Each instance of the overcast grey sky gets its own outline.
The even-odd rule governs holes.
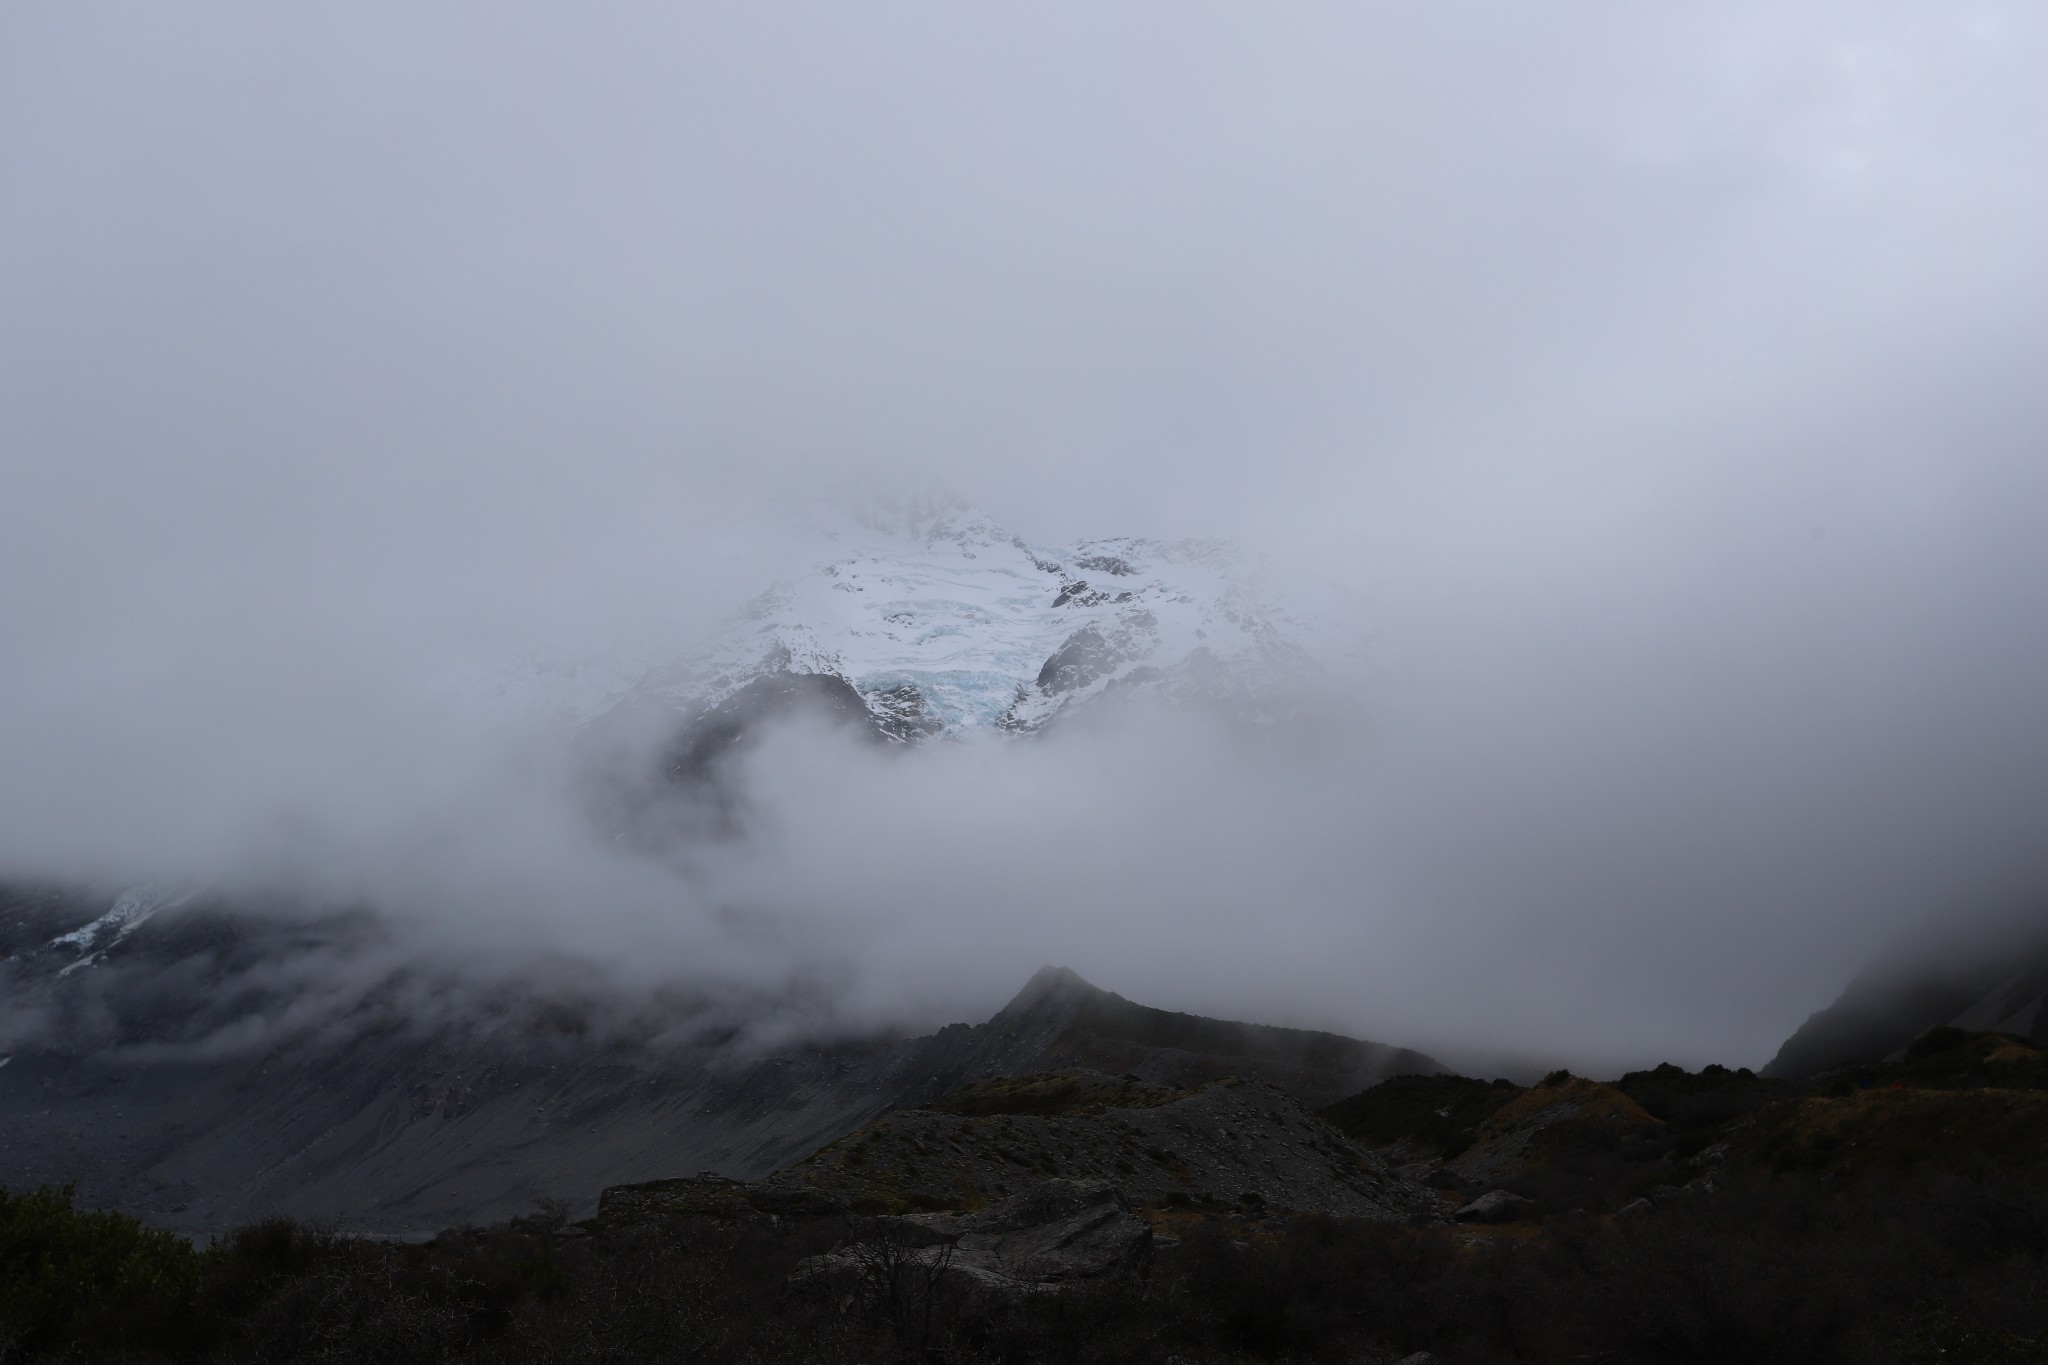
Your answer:
[[[546,796],[505,801],[507,756],[419,708],[423,681],[517,655],[669,651],[776,569],[775,546],[741,514],[762,491],[866,475],[934,474],[1031,536],[1226,533],[1362,592],[1376,645],[1375,740],[1313,774],[1186,768],[1199,744],[1139,740],[1097,789],[1165,816],[1057,874],[1003,847],[1076,757],[847,777],[791,757],[786,849],[735,883],[866,942],[872,995],[902,990],[903,963],[979,999],[1053,955],[1148,999],[1378,1032],[1754,1062],[1908,919],[2035,885],[2048,769],[2048,86],[2048,19],[2030,3],[1775,3],[1711,5],[664,5],[6,6],[0,34],[0,861],[23,870],[210,868],[310,823],[348,827],[363,850],[403,845],[425,812],[482,811],[424,885],[506,915],[497,890],[557,879],[530,917],[600,879],[640,933],[667,893],[567,850]],[[868,865],[813,794],[873,780],[921,784],[897,795],[972,868],[1012,870],[1019,903],[960,909],[956,869]],[[1226,858],[1198,834],[1246,816],[1207,786],[1300,799],[1262,842]],[[1121,935],[1086,906],[1087,887],[1153,874],[1162,890]]]

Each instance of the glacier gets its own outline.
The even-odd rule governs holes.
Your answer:
[[[1266,595],[1249,558],[1227,541],[1119,537],[1057,545],[1025,540],[958,498],[934,495],[873,501],[849,511],[811,509],[812,563],[748,601],[704,647],[644,673],[614,704],[702,714],[764,674],[828,674],[852,685],[892,738],[904,741],[1026,734],[1117,689],[1147,690],[1166,697],[1240,703],[1254,720],[1276,713],[1271,700],[1322,672],[1323,662],[1307,643],[1323,623],[1290,612]]]
[[[62,968],[58,974],[64,976],[95,964],[112,948],[118,945],[155,914],[184,905],[198,894],[196,889],[144,884],[122,892],[108,911],[87,924],[50,940],[48,947],[74,949],[79,955],[77,960]]]

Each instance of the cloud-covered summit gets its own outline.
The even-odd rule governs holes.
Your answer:
[[[620,971],[791,978],[804,954],[835,960],[871,1005],[929,982],[992,1004],[1025,964],[1061,960],[1161,1004],[1424,1040],[1504,1037],[1643,1060],[1759,1060],[1899,926],[1953,904],[2038,895],[2048,768],[2044,402],[2048,18],[2027,3],[1779,3],[1600,11],[1038,5],[1027,12],[813,4],[743,8],[352,5],[319,13],[226,1],[195,13],[10,6],[0,31],[0,871],[113,881],[292,883],[401,912],[450,954],[564,945]],[[1373,731],[1280,758],[1159,716],[1085,743],[915,746],[901,763],[779,730],[746,761],[757,827],[691,876],[591,841],[576,766],[526,710],[464,700],[523,658],[530,688],[622,686],[618,662],[688,658],[747,597],[816,567],[762,504],[846,476],[934,474],[1035,543],[1228,537],[1353,593]]]

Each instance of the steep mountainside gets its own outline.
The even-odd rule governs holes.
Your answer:
[[[1901,943],[1859,974],[1832,1004],[1809,1017],[1763,1070],[1764,1075],[1797,1078],[1841,1066],[1874,1063],[1898,1054],[1917,1037],[1938,1026],[2003,1031],[2048,1041],[2048,926],[2040,914],[2012,918],[1951,921]]]
[[[310,990],[351,933],[370,932],[356,921],[264,921],[189,904],[141,915],[142,892],[117,902],[52,892],[15,894],[0,911],[0,989],[7,1008],[0,1050],[0,1184],[79,1183],[81,1199],[197,1230],[278,1212],[397,1232],[507,1216],[550,1194],[588,1203],[603,1186],[712,1168],[749,1179],[787,1165],[890,1109],[917,1105],[973,1079],[1041,1071],[1082,1058],[1116,1058],[1117,1069],[1172,1086],[1230,1073],[1263,1080],[1309,1102],[1397,1071],[1435,1065],[1414,1052],[1348,1039],[1146,1010],[1050,967],[990,1021],[915,1038],[874,1038],[760,1049],[676,1006],[641,1030],[592,1027],[577,1005],[537,987],[441,996],[418,969],[397,965],[339,1006]]]

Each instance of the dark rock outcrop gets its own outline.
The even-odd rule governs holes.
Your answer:
[[[802,716],[814,717],[877,740],[895,738],[857,690],[843,678],[833,674],[780,671],[757,677],[723,700],[691,719],[671,746],[664,768],[674,779],[708,780],[718,765],[743,747],[749,738],[771,724]]]
[[[904,683],[888,688],[879,688],[863,695],[873,715],[876,727],[886,738],[899,743],[910,743],[929,738],[943,731],[944,723],[931,712],[920,689],[913,683]]]
[[[1159,626],[1156,618],[1150,611],[1129,608],[1107,624],[1089,624],[1074,631],[1041,667],[1034,682],[1040,691],[1052,696],[1078,691],[1115,672],[1121,665],[1145,655],[1151,648]]]
[[[952,1266],[987,1283],[1046,1285],[1096,1278],[1129,1269],[1142,1261],[1151,1246],[1151,1226],[1134,1214],[1122,1193],[1111,1184],[1057,1180],[1045,1182],[986,1209],[973,1212],[914,1215],[905,1220],[928,1230],[953,1249]]]
[[[970,1213],[879,1218],[823,1256],[814,1258],[799,1269],[799,1277],[824,1275],[843,1280],[855,1295],[880,1291],[901,1295],[908,1283],[954,1280],[977,1289],[1006,1293],[1045,1292],[1130,1271],[1144,1264],[1152,1244],[1151,1226],[1133,1213],[1119,1191],[1109,1185],[1059,1181],[1042,1185],[992,1207]]]
[[[1036,678],[1037,687],[1049,693],[1062,693],[1077,690],[1112,672],[1120,658],[1099,628],[1088,626],[1075,631],[1056,652],[1047,658]]]

